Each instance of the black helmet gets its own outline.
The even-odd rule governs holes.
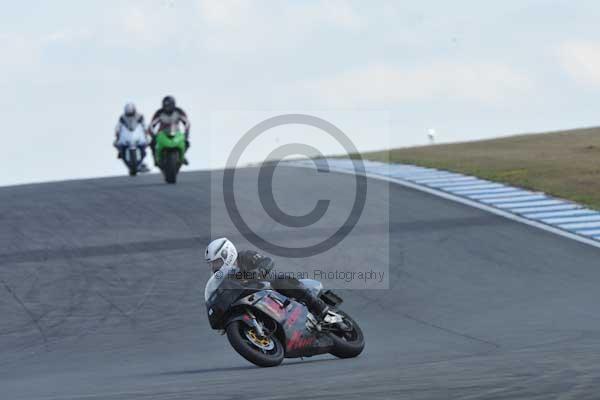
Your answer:
[[[176,104],[175,98],[172,96],[167,96],[163,98],[162,102],[162,106],[163,110],[170,114],[171,113],[175,110]]]

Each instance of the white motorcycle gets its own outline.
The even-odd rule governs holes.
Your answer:
[[[129,171],[129,176],[135,176],[139,172],[144,172],[148,171],[144,167],[143,161],[146,155],[146,149],[148,145],[145,132],[142,125],[138,124],[135,128],[131,129],[127,126],[121,124],[117,141],[115,145],[119,150],[122,159]]]

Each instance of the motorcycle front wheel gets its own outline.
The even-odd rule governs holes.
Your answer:
[[[138,171],[137,166],[138,162],[137,155],[137,149],[130,149],[128,150],[129,154],[129,175],[132,176],[136,176]]]
[[[284,358],[284,350],[282,344],[274,334],[266,337],[260,337],[254,329],[241,321],[233,321],[227,326],[226,330],[228,339],[232,347],[243,357],[250,362],[261,367],[272,367],[281,364]]]
[[[164,171],[165,181],[170,184],[175,184],[177,180],[177,175],[179,167],[179,151],[167,151],[166,154],[166,158],[164,161]]]

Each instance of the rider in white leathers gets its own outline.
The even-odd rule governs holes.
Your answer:
[[[122,149],[129,143],[136,142],[144,148],[148,145],[148,141],[146,137],[146,128],[143,115],[137,112],[134,103],[127,103],[124,108],[124,113],[119,117],[118,122],[115,128],[115,140],[113,144],[118,151],[117,158],[122,158]],[[140,169],[143,172],[148,170],[146,165],[143,163]]]

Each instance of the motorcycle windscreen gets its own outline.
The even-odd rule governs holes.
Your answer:
[[[225,277],[234,272],[238,269],[232,266],[224,265],[217,273],[213,274],[207,282],[205,287],[205,291],[204,295],[205,299],[205,302],[207,302],[215,291],[216,291],[223,281]]]

